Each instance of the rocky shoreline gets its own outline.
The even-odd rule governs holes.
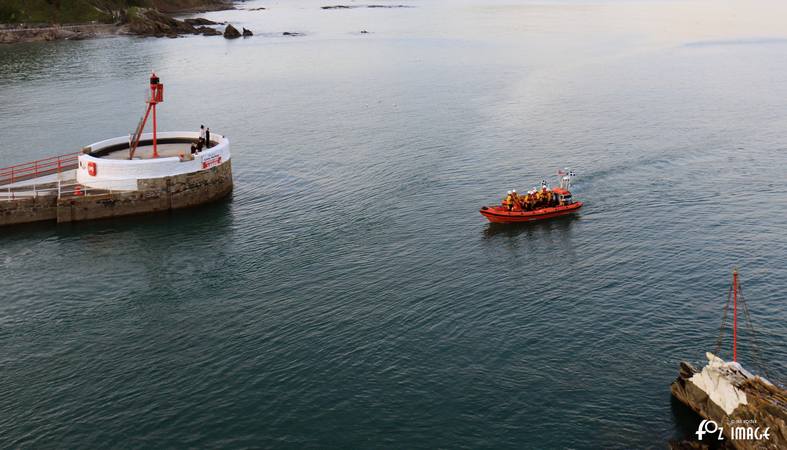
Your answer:
[[[223,36],[228,39],[253,36],[252,31],[244,28],[240,31],[230,24],[217,22],[202,18],[176,19],[172,15],[235,9],[235,2],[227,0],[178,0],[174,3],[162,2],[160,7],[129,7],[124,9],[103,11],[114,19],[114,23],[46,24],[0,24],[0,44],[7,44],[63,40],[79,40],[120,35],[175,38],[186,35]],[[337,10],[359,8],[410,8],[413,6],[397,4],[382,5],[376,4],[319,6],[324,10]],[[285,31],[281,36],[305,36],[301,32]],[[174,7],[178,1],[190,1],[191,7]],[[265,7],[245,9],[251,11],[265,11]],[[358,34],[369,34],[368,30],[363,30]]]
[[[197,6],[185,8],[164,8],[164,12],[154,8],[131,7],[121,11],[112,11],[115,23],[51,24],[0,24],[0,44],[7,44],[64,40],[79,40],[120,35],[129,35],[147,37],[165,37],[174,38],[185,35],[219,36],[224,33],[213,26],[222,24],[202,18],[179,20],[169,14],[182,14],[235,9],[234,5],[230,2],[218,0],[205,2]]]

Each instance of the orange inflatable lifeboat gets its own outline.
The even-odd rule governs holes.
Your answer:
[[[571,180],[574,176],[574,172],[567,170],[557,172],[560,177],[560,187],[549,190],[546,181],[542,181],[541,188],[529,191],[525,196],[520,196],[510,207],[507,203],[509,196],[501,205],[483,206],[479,212],[491,222],[496,223],[519,223],[551,218],[573,213],[583,206],[583,202],[575,201],[569,191]],[[516,191],[510,191],[509,195],[513,193]]]

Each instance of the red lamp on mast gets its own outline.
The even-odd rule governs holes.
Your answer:
[[[148,106],[145,114],[138,126],[132,141],[130,149],[130,158],[131,160],[138,145],[148,117],[152,110],[153,136],[153,157],[158,158],[157,145],[157,127],[156,104],[163,102],[163,86],[155,72],[152,72],[150,79],[150,89],[147,101]]]
[[[163,102],[163,85],[156,74],[152,72],[150,80],[150,91],[149,108],[152,108],[153,114],[153,156],[154,158],[158,157],[157,148],[157,130],[156,107],[157,103]]]

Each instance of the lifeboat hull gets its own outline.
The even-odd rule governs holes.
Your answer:
[[[492,223],[518,223],[534,221],[552,218],[572,213],[578,210],[584,204],[581,202],[576,202],[569,205],[544,208],[532,211],[509,211],[501,206],[486,206],[481,208],[480,213]]]

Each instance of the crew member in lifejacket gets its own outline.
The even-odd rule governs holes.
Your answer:
[[[540,193],[539,196],[541,204],[545,207],[548,207],[549,205],[550,196],[545,185],[542,185],[542,188]]]
[[[527,194],[523,195],[519,195],[518,198],[518,206],[521,211],[527,211],[528,205],[528,198]]]
[[[520,199],[516,192],[516,190],[512,190],[511,192],[512,200],[511,205],[511,209],[509,210],[519,209]]]
[[[508,191],[507,194],[502,203],[502,205],[506,210],[511,211],[512,207],[513,201],[512,191]]]

